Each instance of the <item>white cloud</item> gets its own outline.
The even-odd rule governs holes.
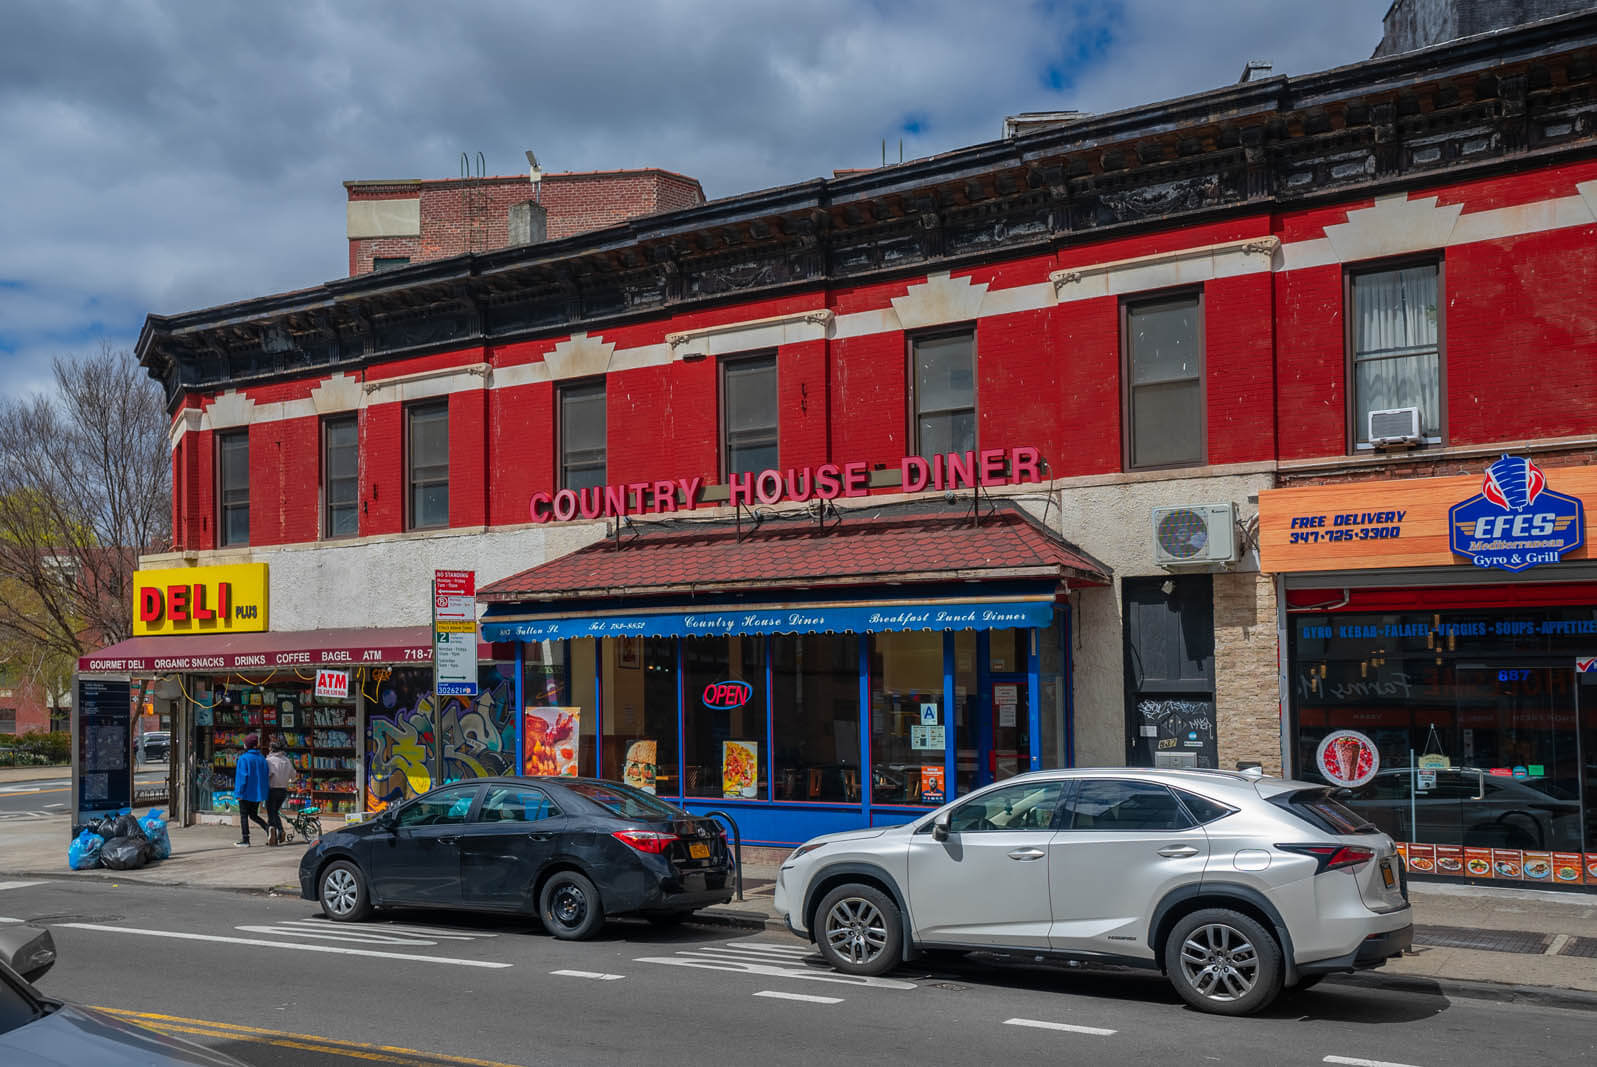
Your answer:
[[[1291,6],[1242,0],[1118,4],[852,0],[608,0],[583,4],[480,2],[465,6],[415,0],[216,5],[169,1],[11,0],[0,49],[0,182],[9,202],[0,243],[0,283],[14,287],[0,313],[0,379],[13,388],[34,378],[29,360],[46,351],[91,350],[100,335],[131,340],[147,312],[169,314],[317,283],[344,273],[343,179],[456,176],[460,152],[484,152],[490,173],[517,173],[526,147],[551,171],[660,166],[698,177],[713,198],[877,163],[882,140],[915,158],[998,137],[1005,114],[1072,106],[1102,112],[1228,85],[1248,58],[1271,58],[1278,72],[1300,73],[1367,58],[1378,37],[1385,0]],[[1063,70],[1064,88],[1048,89],[1048,68]]]

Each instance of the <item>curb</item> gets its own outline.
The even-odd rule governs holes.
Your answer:
[[[1392,976],[1364,973],[1351,974],[1334,974],[1326,977],[1325,983],[1371,990],[1412,994],[1445,995],[1462,999],[1484,1000],[1502,1003],[1517,1003],[1597,1013],[1597,993],[1554,987],[1547,987],[1445,977]]]
[[[786,924],[782,918],[764,913],[744,910],[726,906],[717,906],[703,909],[694,913],[689,921],[700,924],[728,926],[754,930],[774,930],[786,933]]]
[[[114,871],[102,868],[88,871],[56,870],[37,871],[33,870],[0,872],[0,877],[54,880],[60,880],[64,875],[70,878],[155,887],[195,889],[266,896],[289,895],[297,897],[300,892],[299,885],[283,883],[263,886],[206,885],[179,879],[168,880],[145,877],[128,877],[148,868],[127,872]]]

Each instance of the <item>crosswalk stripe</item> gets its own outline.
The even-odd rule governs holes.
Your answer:
[[[326,932],[306,930],[273,925],[243,925],[234,927],[239,931],[249,933],[274,934],[293,937],[301,937],[333,941],[414,947],[438,945],[436,941],[409,935],[387,935],[371,931],[362,931],[352,928],[337,928],[342,932],[334,932],[331,928]]]
[[[577,970],[560,969],[549,972],[551,975],[581,978],[604,981],[610,981],[623,979],[625,975]]]
[[[1005,1020],[1004,1024],[1016,1026],[1059,1031],[1096,1036],[1111,1036],[1117,1033],[1117,1030],[1021,1018],[1012,1018]]]
[[[157,930],[88,923],[60,923],[58,927],[110,933],[188,940],[320,953],[358,956],[480,968],[501,969],[513,967],[510,963],[391,952],[326,945],[313,945],[253,938],[243,938],[179,931]]]
[[[767,990],[754,993],[755,997],[761,997],[794,1001],[824,1004],[835,1004],[843,1002],[843,998],[830,997],[792,993],[781,991]]]
[[[485,935],[450,933],[419,927],[402,927],[383,924],[364,925],[359,927],[341,926],[325,920],[308,919],[304,920],[281,920],[271,925],[281,928],[291,928],[290,932],[325,932],[358,930],[398,935],[396,939],[421,937],[457,941],[469,941]]]

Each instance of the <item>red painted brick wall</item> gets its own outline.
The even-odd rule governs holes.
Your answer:
[[[979,320],[976,327],[978,443],[982,449],[1028,445],[1038,447],[1052,469],[1064,446],[1059,410],[1062,398],[1060,372],[1065,363],[1053,324],[1059,317],[1055,311],[1041,310]]]
[[[1059,307],[1053,314],[1059,352],[1063,353],[1062,389],[1058,411],[1059,449],[1047,455],[1051,473],[1055,478],[1120,470],[1122,449],[1119,328],[1119,301],[1111,297],[1073,302]]]
[[[1277,376],[1277,404],[1281,428],[1279,450],[1282,460],[1344,454],[1348,451],[1346,368],[1343,301],[1343,271],[1339,264],[1274,274],[1276,296]]]
[[[813,466],[829,461],[828,440],[829,400],[827,354],[828,344],[823,339],[780,346],[776,357],[779,422],[778,454],[780,463],[784,468]]]
[[[488,401],[490,431],[487,454],[490,477],[488,488],[488,522],[494,526],[528,522],[530,495],[537,489],[548,489],[555,481],[554,388],[553,383],[541,382],[491,391]]]
[[[1275,457],[1274,349],[1272,323],[1273,287],[1271,274],[1261,273],[1212,280],[1204,286],[1204,320],[1207,453],[1210,464],[1267,461]]]
[[[405,467],[404,430],[402,405],[396,402],[369,406],[363,412],[360,420],[362,507],[359,529],[363,537],[402,532],[405,522]]]
[[[896,465],[908,449],[907,372],[907,353],[905,337],[897,332],[836,340],[831,343],[832,365],[830,389],[832,424],[832,459],[837,462],[860,461]]]
[[[487,523],[488,441],[488,418],[486,390],[476,389],[452,394],[449,398],[449,438],[450,460],[449,513],[451,527],[479,526]]]

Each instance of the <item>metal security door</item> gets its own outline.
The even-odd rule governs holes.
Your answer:
[[[1185,575],[1166,578],[1129,578],[1124,580],[1125,662],[1127,704],[1127,765],[1213,768],[1217,766],[1213,665],[1214,634],[1212,581],[1209,575]]]

